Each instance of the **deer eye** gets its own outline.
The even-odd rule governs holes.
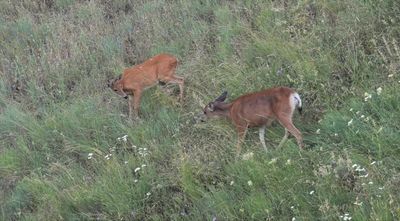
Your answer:
[[[116,91],[118,90],[114,89],[115,92],[118,92]]]

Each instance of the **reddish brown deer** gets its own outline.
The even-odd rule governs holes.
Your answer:
[[[302,149],[303,145],[301,132],[292,124],[292,117],[296,106],[300,113],[302,109],[302,103],[299,95],[292,89],[285,87],[278,87],[243,95],[228,103],[224,102],[227,96],[227,92],[225,92],[214,101],[209,103],[203,110],[204,114],[207,118],[215,116],[224,116],[231,120],[236,128],[238,134],[237,157],[241,151],[241,144],[245,137],[248,127],[259,127],[259,137],[263,147],[267,152],[267,149],[264,138],[266,126],[270,126],[274,120],[278,120],[281,125],[285,128],[285,134],[279,145],[280,148],[287,140],[289,132],[296,137],[298,146]]]
[[[128,102],[129,110],[129,117],[132,118],[132,110],[136,111],[134,116],[139,117],[140,101],[143,91],[159,83],[174,83],[179,85],[180,93],[179,97],[181,101],[183,100],[184,78],[174,74],[177,66],[177,60],[174,56],[167,54],[159,54],[147,60],[143,63],[124,70],[123,74],[116,79],[113,79],[108,82],[108,86],[117,94],[127,99],[129,98]]]

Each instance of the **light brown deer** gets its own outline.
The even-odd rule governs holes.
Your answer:
[[[205,117],[222,116],[226,117],[231,120],[236,128],[238,134],[237,153],[237,157],[241,151],[241,144],[245,137],[248,128],[253,127],[259,127],[259,137],[263,147],[267,152],[267,148],[264,139],[266,126],[270,126],[273,121],[276,120],[285,128],[285,134],[279,145],[280,148],[288,138],[289,132],[295,136],[298,145],[302,150],[303,144],[301,132],[293,125],[292,118],[295,108],[297,108],[301,114],[302,107],[302,103],[299,95],[293,89],[285,87],[277,87],[257,92],[246,94],[239,97],[229,103],[224,102],[227,96],[227,92],[225,92],[215,100],[206,105],[203,111]]]
[[[129,110],[129,117],[132,118],[132,109],[136,117],[139,117],[140,101],[143,91],[159,83],[174,83],[179,85],[180,90],[180,94],[179,96],[181,101],[183,100],[184,78],[176,75],[175,74],[178,61],[174,56],[167,54],[159,54],[138,65],[125,69],[123,73],[119,78],[110,80],[107,85],[117,94],[127,99],[129,98],[128,102]]]

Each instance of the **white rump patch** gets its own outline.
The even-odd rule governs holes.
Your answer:
[[[299,94],[295,92],[296,93],[291,94],[290,99],[290,105],[293,111],[296,107],[297,107],[301,108],[302,106],[302,104]]]

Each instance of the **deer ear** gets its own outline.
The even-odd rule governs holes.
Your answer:
[[[211,112],[215,110],[215,105],[212,103],[208,104],[207,107],[208,111],[209,111]]]
[[[225,100],[227,97],[228,92],[226,91],[225,91],[214,101],[218,101],[221,102],[225,101]]]

